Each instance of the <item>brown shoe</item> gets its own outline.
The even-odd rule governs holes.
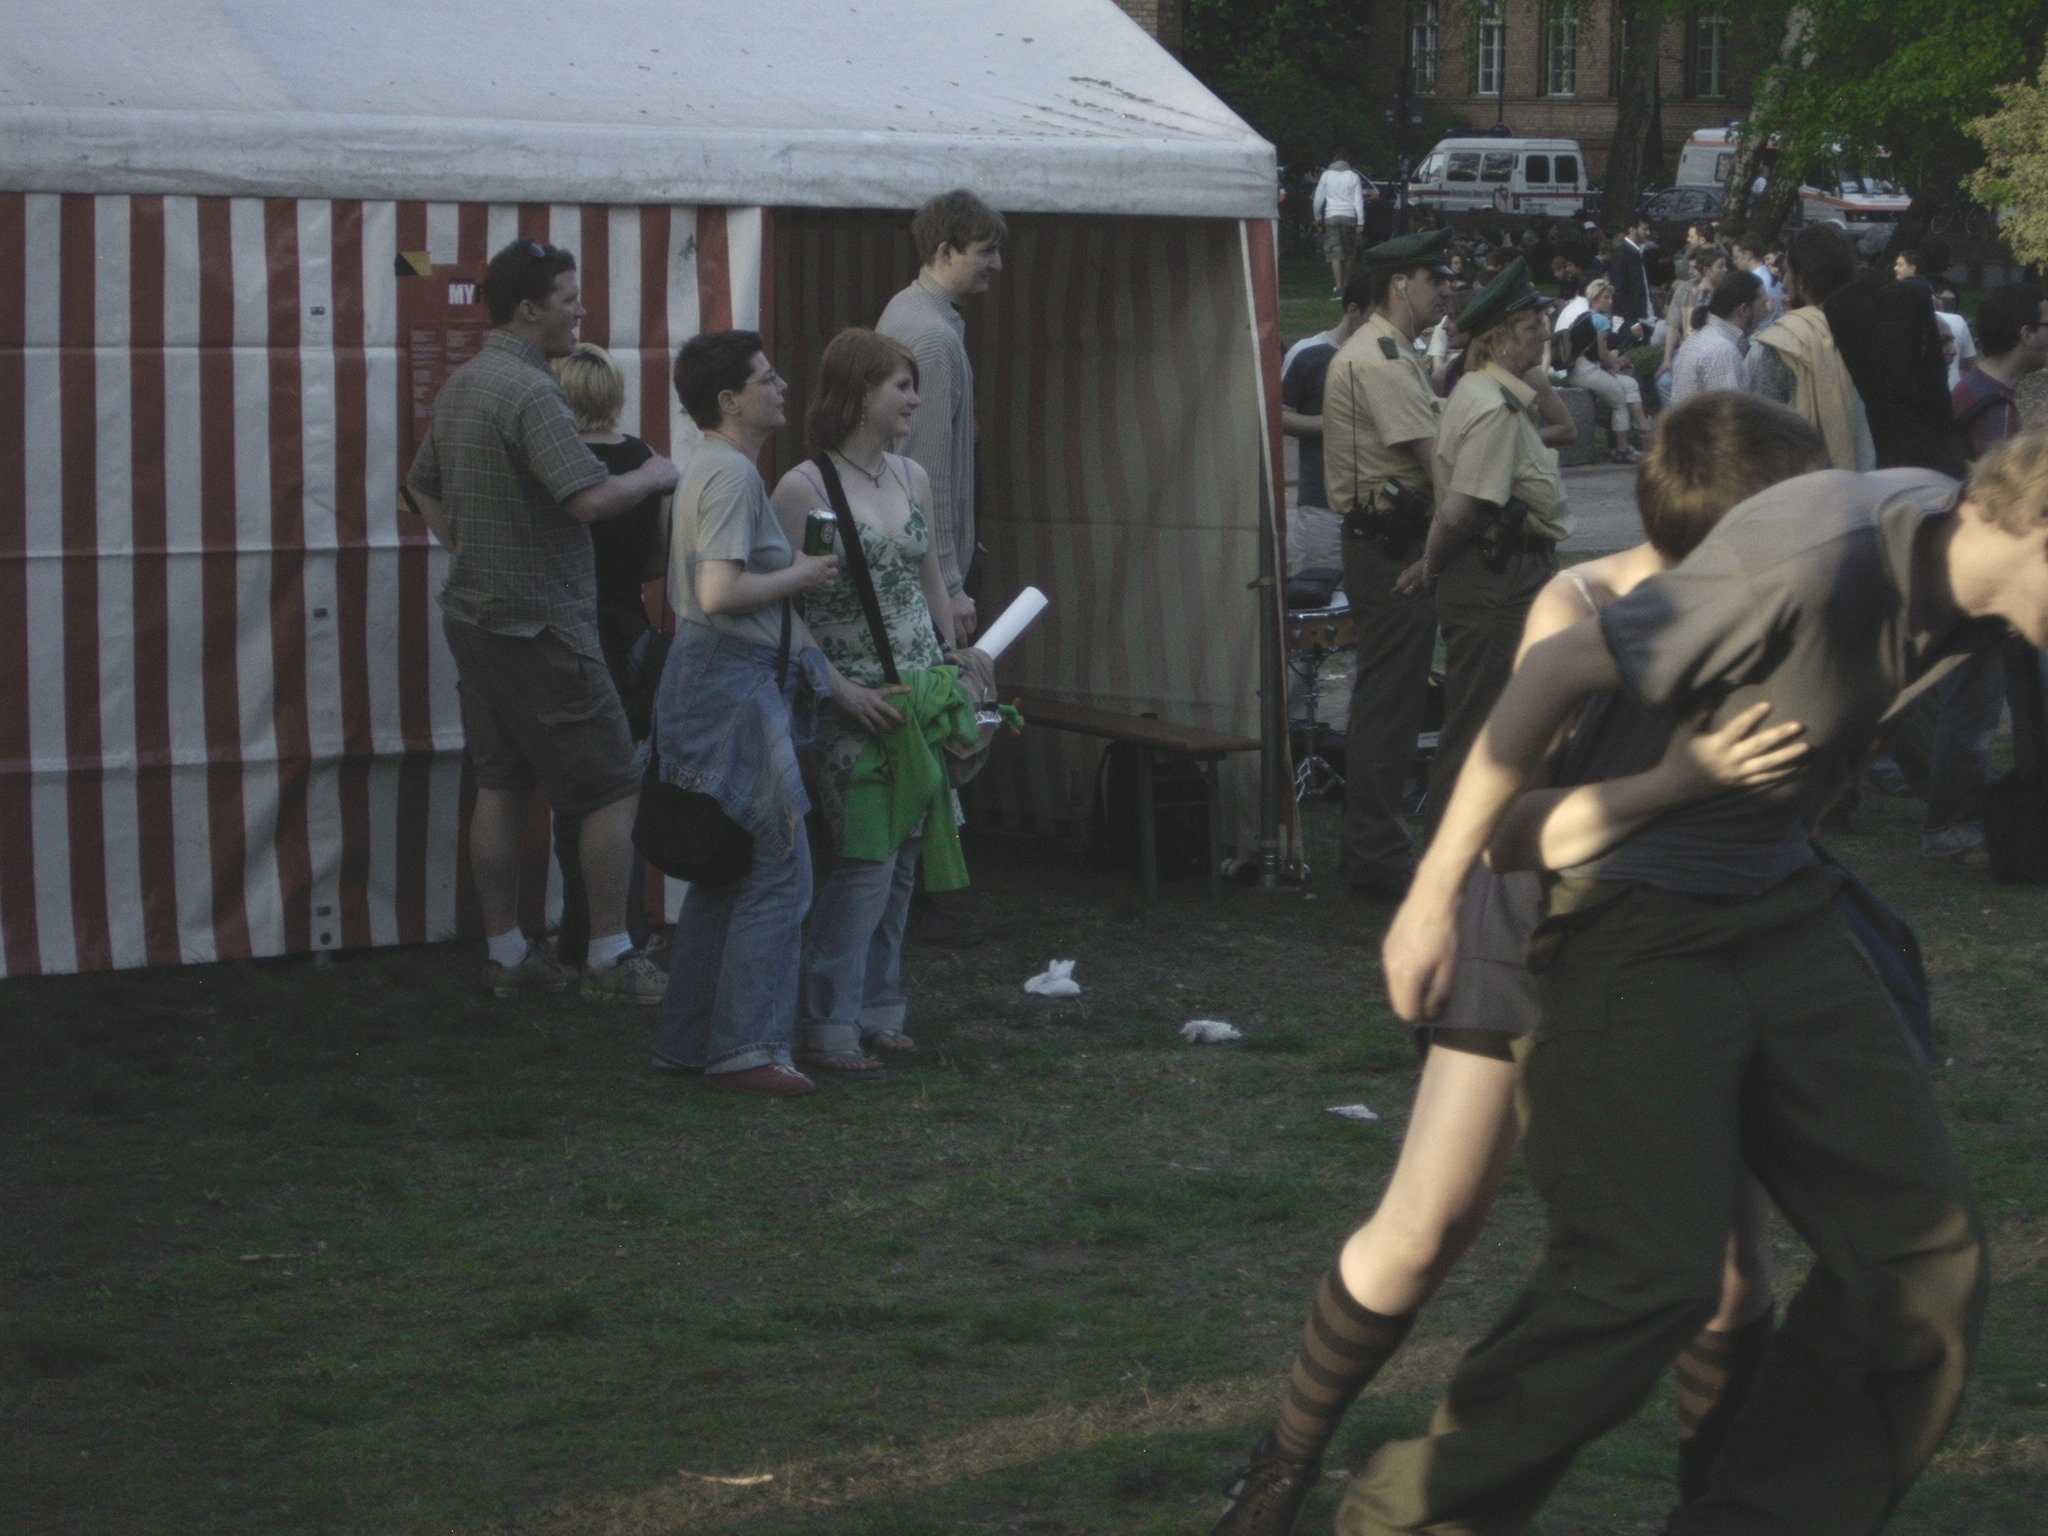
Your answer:
[[[1291,1536],[1303,1505],[1320,1480],[1320,1462],[1298,1462],[1280,1454],[1270,1434],[1254,1450],[1249,1464],[1241,1470],[1229,1493],[1227,1509],[1212,1530],[1211,1536]]]
[[[777,1098],[792,1098],[804,1096],[816,1091],[816,1084],[802,1073],[778,1063],[769,1063],[736,1072],[706,1074],[703,1079],[705,1086],[718,1091],[749,1094]]]

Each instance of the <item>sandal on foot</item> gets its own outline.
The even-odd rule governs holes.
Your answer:
[[[901,1031],[885,1031],[864,1036],[862,1042],[864,1048],[900,1055],[916,1054],[919,1048],[913,1039]]]
[[[794,1054],[799,1067],[814,1075],[846,1081],[876,1080],[888,1075],[885,1063],[858,1050],[841,1052],[799,1051]]]

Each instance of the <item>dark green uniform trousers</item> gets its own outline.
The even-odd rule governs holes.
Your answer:
[[[1529,1287],[1461,1363],[1427,1438],[1385,1446],[1348,1490],[1336,1525],[1342,1536],[1490,1536],[1523,1530],[1581,1447],[1630,1417],[1715,1308],[1738,1180],[1745,1158],[1815,1256],[1700,1499],[1679,1514],[1681,1536],[1864,1536],[1881,1528],[1951,1423],[1966,1379],[1983,1306],[1987,1267],[1980,1221],[1905,1028],[1831,905],[1838,877],[1817,867],[1754,899],[1701,898],[1593,881],[1562,881],[1530,950],[1544,976],[1544,1014],[1525,1063],[1528,1169],[1549,1213],[1547,1250]]]
[[[1438,578],[1434,600],[1446,647],[1445,716],[1430,777],[1425,819],[1432,830],[1440,818],[1465,758],[1510,676],[1526,619],[1536,595],[1558,569],[1554,553],[1516,552],[1500,572],[1486,570],[1475,547],[1459,551]]]
[[[1404,880],[1412,857],[1410,834],[1400,812],[1402,787],[1413,770],[1424,715],[1437,618],[1426,599],[1394,596],[1391,587],[1403,569],[1421,554],[1419,545],[1402,560],[1387,556],[1375,540],[1347,537],[1343,542],[1344,583],[1358,641],[1348,719],[1345,770],[1345,815],[1340,854],[1340,875],[1351,880]]]

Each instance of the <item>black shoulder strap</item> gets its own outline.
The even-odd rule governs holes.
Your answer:
[[[811,461],[818,469],[838,522],[842,564],[852,578],[886,680],[892,686],[900,681],[883,623],[864,548],[840,478],[828,454],[819,454]]]

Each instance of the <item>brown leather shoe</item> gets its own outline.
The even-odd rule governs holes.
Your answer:
[[[1320,1480],[1320,1462],[1299,1462],[1281,1455],[1269,1433],[1254,1450],[1249,1464],[1240,1471],[1228,1495],[1229,1502],[1223,1515],[1211,1532],[1211,1536],[1292,1536],[1303,1505]]]
[[[726,1073],[707,1073],[703,1079],[705,1086],[718,1091],[749,1094],[778,1098],[792,1098],[804,1096],[816,1091],[816,1084],[802,1073],[778,1063],[768,1063],[750,1069]]]

